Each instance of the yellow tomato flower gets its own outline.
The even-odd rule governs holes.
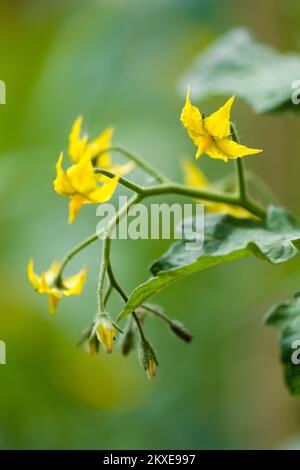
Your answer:
[[[56,167],[57,174],[54,183],[54,189],[59,195],[70,197],[69,212],[69,223],[73,222],[83,204],[103,203],[109,200],[112,196],[115,190],[119,180],[119,175],[112,178],[104,177],[100,180],[104,183],[100,186],[98,184],[99,180],[95,174],[94,169],[89,154],[87,153],[82,157],[78,163],[73,165],[65,172],[62,167],[63,154],[61,151]]]
[[[220,108],[208,117],[204,118],[198,108],[191,103],[190,98],[190,87],[188,87],[186,102],[181,114],[181,121],[186,129],[191,139],[198,148],[195,158],[199,158],[204,152],[212,158],[220,159],[226,162],[230,159],[234,159],[248,155],[260,153],[262,150],[250,148],[239,144],[230,138],[230,112],[235,97],[233,96]]]
[[[185,159],[182,163],[185,184],[189,186],[194,187],[199,189],[208,190],[213,189],[211,183],[207,179],[203,172],[189,159]],[[253,218],[252,214],[246,210],[240,207],[234,206],[219,202],[205,201],[198,201],[198,202],[204,203],[208,211],[213,213],[222,213],[230,215],[237,218]]]
[[[116,332],[114,327],[110,318],[107,314],[102,314],[97,322],[95,326],[95,332],[99,341],[104,349],[107,353],[111,353],[112,352],[113,342],[115,338]]]
[[[60,266],[60,262],[53,262],[48,270],[39,275],[34,272],[33,260],[31,259],[28,264],[28,276],[29,280],[38,293],[48,295],[50,311],[51,315],[55,313],[58,302],[62,297],[66,297],[74,295],[79,295],[82,291],[86,279],[87,269],[83,268],[80,272],[63,280],[59,286],[54,283],[59,272]]]
[[[91,159],[95,157],[101,152],[110,147],[111,143],[111,139],[113,132],[113,128],[109,127],[105,129],[102,133],[91,142],[89,144],[87,135],[81,137],[82,131],[83,116],[78,116],[75,121],[70,132],[69,139],[69,155],[71,159],[75,164],[79,162],[85,155],[88,151]],[[99,161],[97,161],[97,166],[101,166],[107,167],[110,162],[110,157],[109,153],[104,153],[99,157]]]
[[[73,125],[69,135],[69,151],[68,151],[70,158],[75,165],[84,157],[88,154],[90,159],[93,160],[94,166],[109,170],[118,175],[121,176],[127,173],[133,169],[135,165],[132,161],[124,165],[114,165],[111,161],[111,154],[104,151],[111,146],[111,140],[113,133],[113,128],[111,127],[106,128],[100,135],[90,142],[88,142],[88,136],[86,135],[82,136],[82,127],[83,117],[78,115]],[[103,181],[102,175],[98,175],[98,180]]]

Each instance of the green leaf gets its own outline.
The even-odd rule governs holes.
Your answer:
[[[281,360],[283,365],[286,382],[292,394],[296,395],[300,395],[300,364],[295,363],[294,355],[296,354],[296,359],[300,359],[300,296],[298,292],[292,300],[286,301],[279,304],[272,308],[268,314],[265,322],[269,325],[282,329],[280,342],[281,356]],[[297,354],[297,349],[299,350],[299,354]]]
[[[277,305],[270,310],[267,315],[265,320],[266,324],[272,326],[276,328],[284,328],[289,327],[292,323],[300,318],[300,296],[298,292],[292,301],[283,302]]]
[[[293,360],[294,355],[296,355],[296,359],[300,359],[300,317],[298,320],[293,323],[291,327],[284,329],[282,333],[280,342],[281,354],[281,358],[284,368],[285,379],[290,391],[294,395],[300,395],[300,364],[294,363]],[[299,353],[296,353],[298,349]]]
[[[242,98],[258,113],[279,111],[284,112],[288,111],[296,112],[300,110],[300,106],[293,104],[291,100],[293,91],[292,82],[300,78],[300,55],[294,53],[282,54],[271,48],[256,41],[247,29],[239,28],[231,31],[223,36],[205,51],[200,53],[195,59],[192,65],[183,78],[180,85],[181,91],[185,95],[188,83],[191,85],[192,97],[202,99],[212,96],[223,94],[237,95],[238,98]]]
[[[182,240],[174,244],[170,248],[160,259],[153,263],[150,269],[153,276],[147,281],[136,288],[131,295],[124,309],[119,316],[119,320],[124,318],[156,293],[184,277],[212,266],[242,258],[253,254],[274,264],[285,262],[297,254],[296,244],[300,237],[300,226],[291,215],[281,208],[270,205],[265,223],[251,219],[237,219],[233,217],[219,214],[210,214],[205,216],[204,245],[199,248],[190,250],[192,241]],[[192,232],[188,230],[189,225],[192,230],[195,221],[192,219],[185,224],[185,232],[187,239]]]

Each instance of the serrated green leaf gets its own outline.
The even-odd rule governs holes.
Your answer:
[[[295,359],[300,359],[300,296],[298,292],[292,300],[282,302],[271,309],[266,318],[266,323],[276,328],[280,328],[282,331],[280,341],[281,359],[284,369],[285,380],[292,394],[296,395],[300,395],[300,364],[295,363]],[[298,348],[299,354],[296,352]],[[294,358],[295,353],[297,357]]]
[[[231,31],[223,36],[205,51],[199,54],[192,65],[183,78],[180,85],[181,92],[185,95],[188,83],[191,87],[193,98],[203,99],[209,97],[222,94],[236,95],[246,101],[256,112],[261,113],[278,111],[283,112],[300,112],[300,105],[293,104],[291,100],[293,91],[292,82],[300,78],[300,55],[293,53],[283,54],[278,52],[270,47],[256,41],[248,30],[243,28],[239,28]]]
[[[265,223],[249,219],[237,219],[230,216],[215,214],[210,214],[205,217],[204,244],[202,248],[187,249],[192,242],[183,240],[173,244],[167,252],[150,267],[153,277],[136,288],[131,295],[124,309],[119,316],[119,320],[124,318],[148,299],[161,290],[184,277],[212,266],[248,256],[252,254],[275,264],[286,261],[297,254],[297,242],[300,238],[300,227],[293,217],[282,208],[270,206]],[[185,224],[185,234],[189,239],[188,224]],[[194,221],[191,218],[191,229]]]
[[[292,326],[284,329],[282,333],[280,342],[281,354],[281,360],[284,367],[284,371],[285,379],[290,391],[294,395],[300,395],[300,364],[296,363],[300,360],[300,316],[298,320],[293,322]]]
[[[300,296],[297,294],[292,300],[281,303],[272,308],[268,313],[265,320],[266,324],[272,326],[276,328],[284,328],[289,327],[292,323],[300,318]]]

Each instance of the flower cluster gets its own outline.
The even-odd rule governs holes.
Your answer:
[[[230,119],[230,112],[235,97],[231,97],[220,109],[205,118],[198,108],[191,103],[189,88],[181,117],[181,121],[193,142],[197,147],[196,160],[204,153],[214,159],[220,159],[226,162],[233,159],[238,161],[240,194],[237,196],[215,193],[215,186],[211,184],[200,169],[190,159],[183,162],[185,185],[173,183],[144,160],[119,146],[114,148],[111,143],[113,129],[109,127],[93,140],[82,134],[82,116],[76,119],[70,132],[68,154],[70,165],[67,169],[63,169],[64,153],[60,153],[56,166],[56,176],[54,182],[54,189],[59,195],[69,198],[69,223],[73,222],[83,205],[104,203],[112,197],[118,185],[122,184],[137,194],[125,208],[127,212],[131,205],[148,196],[175,192],[184,195],[193,195],[197,202],[204,203],[208,211],[228,214],[237,218],[262,217],[265,211],[249,199],[246,191],[243,170],[241,164],[241,157],[258,153],[262,150],[249,148],[239,143]],[[126,356],[133,348],[135,343],[135,336],[139,334],[139,355],[141,363],[149,378],[155,378],[158,362],[153,347],[144,335],[143,324],[147,316],[153,315],[167,324],[171,332],[184,341],[189,342],[192,338],[181,323],[168,317],[161,308],[143,303],[129,316],[125,334],[112,319],[107,310],[107,304],[111,293],[114,289],[121,297],[124,302],[128,302],[128,297],[116,279],[112,269],[110,257],[110,234],[108,225],[102,245],[102,256],[99,277],[98,294],[98,310],[95,318],[82,338],[81,342],[89,354],[97,353],[101,349],[108,353],[112,352],[117,330],[123,334],[122,351]],[[48,270],[39,275],[34,272],[33,259],[28,262],[28,278],[37,292],[48,296],[51,315],[54,314],[60,298],[81,294],[86,278],[87,272],[86,267],[71,277],[64,278],[63,273],[67,264],[77,253],[96,240],[97,236],[93,235],[65,256],[62,262],[54,262]],[[156,185],[143,187],[131,182],[124,177],[136,164],[157,181]],[[119,165],[113,164],[111,153],[116,149],[129,159],[126,164]],[[120,213],[113,222],[119,223]],[[107,279],[109,284],[106,290]]]

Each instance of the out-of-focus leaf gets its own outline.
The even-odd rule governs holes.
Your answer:
[[[205,217],[204,242],[202,247],[191,246],[192,241],[182,240],[172,245],[168,251],[158,260],[152,264],[151,269],[153,277],[135,289],[124,309],[119,315],[119,319],[124,318],[149,298],[164,288],[178,280],[191,274],[209,267],[251,255],[257,256],[274,264],[281,263],[290,259],[297,253],[296,243],[300,238],[300,225],[290,214],[280,207],[270,206],[267,215],[265,222],[256,221],[251,219],[239,219],[229,216],[217,214],[210,214]],[[185,236],[190,238],[192,231],[188,232],[188,224],[185,223]],[[189,228],[193,229],[195,220],[191,219]]]
[[[278,52],[270,47],[256,41],[248,30],[243,28],[239,28],[231,31],[219,39],[205,51],[200,53],[181,81],[181,87],[182,93],[186,93],[187,85],[191,84],[192,96],[200,99],[219,94],[233,94],[243,99],[258,113],[281,111],[299,111],[300,107],[291,102],[292,90],[292,82],[300,77],[300,55],[293,53],[283,54]]]
[[[288,386],[292,394],[296,395],[300,395],[300,364],[296,363],[300,360],[300,297],[298,292],[292,300],[286,301],[279,304],[272,308],[268,314],[266,320],[266,324],[282,329],[280,342],[281,356],[281,360],[283,364],[285,377]]]

